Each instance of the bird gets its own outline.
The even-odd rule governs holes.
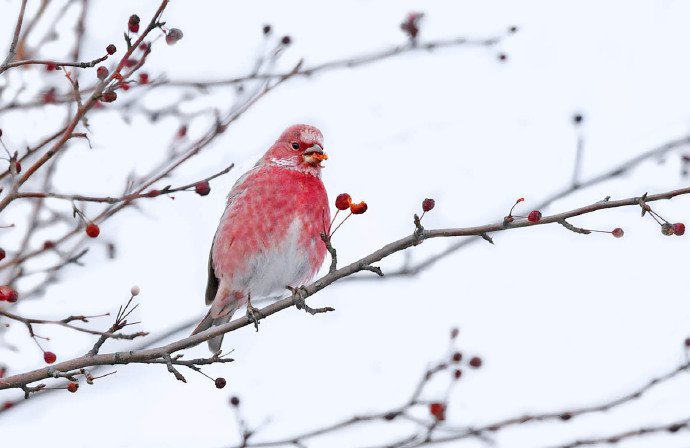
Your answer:
[[[247,305],[247,314],[258,330],[257,310],[251,305],[251,298],[278,297],[288,289],[301,286],[315,277],[323,262],[327,251],[320,235],[329,231],[330,215],[327,192],[321,178],[322,162],[328,158],[323,148],[323,133],[313,125],[297,124],[287,128],[252,168],[238,179],[228,195],[226,206],[213,239],[208,262],[208,277],[204,301],[211,307],[192,334],[230,321],[234,313],[243,305]],[[209,350],[214,354],[220,352],[223,339],[221,335],[208,340]]]

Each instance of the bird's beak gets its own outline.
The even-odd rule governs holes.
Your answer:
[[[306,162],[312,165],[319,165],[321,161],[328,159],[328,156],[323,152],[323,148],[318,144],[314,144],[314,145],[310,147],[303,152],[303,157]]]

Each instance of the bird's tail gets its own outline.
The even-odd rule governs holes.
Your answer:
[[[211,309],[197,326],[192,333],[192,335],[202,332],[212,327],[224,324],[230,321],[236,309],[234,309],[223,316],[216,318],[211,316]],[[224,335],[222,334],[213,338],[212,338],[207,341],[209,349],[214,354],[220,351]]]

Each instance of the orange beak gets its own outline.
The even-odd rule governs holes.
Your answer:
[[[317,144],[315,144],[303,152],[303,157],[306,162],[312,165],[319,165],[323,160],[327,160],[328,156],[323,152],[323,148]]]

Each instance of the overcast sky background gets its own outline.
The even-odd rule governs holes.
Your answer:
[[[163,19],[184,31],[184,39],[173,48],[157,42],[144,70],[152,76],[205,80],[246,74],[262,44],[261,26],[268,23],[294,40],[280,66],[290,69],[302,56],[308,65],[385,48],[405,41],[398,24],[409,10],[425,11],[421,40],[463,36],[481,38],[498,35],[514,24],[520,30],[492,49],[461,47],[406,55],[351,70],[342,69],[293,80],[271,93],[169,181],[173,186],[203,178],[234,162],[237,168],[213,182],[210,196],[179,194],[142,202],[142,211],[128,210],[103,225],[83,268],[71,267],[43,299],[21,304],[18,310],[28,316],[58,318],[116,310],[135,283],[142,288],[136,319],[152,334],[205,311],[203,301],[208,250],[229,189],[290,123],[307,122],[322,129],[329,158],[323,177],[331,199],[343,191],[370,204],[366,214],[352,218],[333,238],[341,263],[349,263],[413,231],[412,218],[424,197],[436,198],[436,208],[423,219],[428,228],[480,225],[501,220],[517,197],[526,197],[521,213],[571,181],[576,142],[572,114],[584,113],[582,129],[586,144],[582,172],[586,179],[646,150],[690,133],[689,3],[681,1],[376,2],[363,0],[342,2],[170,2]],[[452,396],[447,419],[455,425],[477,425],[528,412],[565,410],[618,397],[685,360],[681,341],[690,334],[687,269],[688,237],[664,237],[650,218],[641,219],[635,207],[591,214],[571,221],[574,225],[607,230],[622,226],[627,234],[620,240],[606,234],[578,235],[553,225],[494,234],[495,246],[475,243],[414,278],[335,284],[309,300],[312,305],[336,307],[336,312],[314,317],[291,309],[262,322],[259,333],[248,327],[227,336],[224,348],[234,348],[235,363],[204,368],[209,375],[228,378],[223,391],[195,372],[184,372],[189,384],[179,383],[161,366],[117,366],[117,374],[80,388],[78,394],[58,393],[0,416],[0,435],[6,445],[91,447],[180,446],[221,447],[239,440],[228,396],[239,395],[244,416],[251,427],[267,422],[256,440],[290,435],[359,413],[388,409],[406,401],[426,367],[446,354],[448,332],[458,325],[460,349],[483,357],[485,366],[464,376]],[[56,180],[56,191],[118,195],[129,171],[144,172],[164,155],[180,122],[169,117],[153,124],[137,114],[128,125],[114,112],[91,116],[93,150],[79,142],[63,157]],[[588,416],[565,423],[527,425],[497,434],[497,447],[551,446],[588,436],[687,418],[690,378],[686,374],[609,414]],[[689,181],[680,177],[680,150],[659,161],[648,161],[627,175],[560,200],[544,213],[568,210],[609,196],[621,198],[679,188]],[[147,22],[159,2],[97,1],[89,9],[85,59],[98,56],[110,42],[123,49],[122,33],[132,12]],[[59,127],[61,107],[53,106],[32,114],[0,114],[5,143],[18,149]],[[371,446],[410,429],[403,424],[378,425],[315,440],[309,447]],[[40,353],[20,325],[13,325],[3,339],[20,347],[18,354],[0,347],[0,359],[16,372],[44,366]],[[49,348],[63,361],[91,347],[92,338],[51,328]],[[7,48],[19,1],[0,1],[0,48]],[[623,446],[681,447],[690,441],[687,432],[631,441]],[[689,220],[690,199],[683,197],[653,207],[671,221]],[[65,78],[36,69],[7,74],[9,81],[34,83],[40,77],[66,91]],[[227,109],[234,94],[230,88],[214,90],[200,102],[183,105],[191,111],[210,104]],[[432,240],[410,251],[413,262],[444,249],[452,241]],[[68,31],[41,56],[63,56],[71,44]],[[172,103],[178,96],[159,92],[143,99],[148,108]],[[190,137],[201,136],[210,124],[207,116],[190,122]],[[16,247],[19,231],[2,231],[0,245]],[[107,260],[102,242],[117,241],[119,258]],[[442,398],[446,380],[432,384],[425,398]],[[401,265],[405,258],[400,254],[381,263],[384,273]],[[28,208],[17,207],[3,217],[3,223],[24,217]],[[187,351],[188,356],[206,355],[206,346]],[[17,391],[3,392],[0,401],[17,398]],[[118,102],[138,94],[135,89],[121,94]],[[126,346],[108,341],[106,352]],[[87,71],[80,79],[92,81],[96,71]],[[509,55],[506,64],[497,60],[499,51]],[[55,202],[69,212],[69,203]]]

